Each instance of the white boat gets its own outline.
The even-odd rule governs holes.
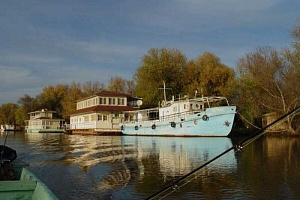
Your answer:
[[[125,118],[121,124],[120,122],[120,127],[123,134],[128,135],[154,135],[177,136],[226,136],[231,132],[236,111],[236,106],[230,106],[227,99],[224,97],[197,97],[190,99],[186,97],[175,99],[174,95],[171,101],[164,100],[157,108],[134,111],[132,111],[125,113]],[[164,94],[165,92],[165,85],[164,87]]]
[[[42,109],[37,111],[28,113],[30,115],[30,119],[26,120],[26,124],[25,129],[27,133],[63,133],[65,129],[65,121],[56,117],[57,113],[54,111],[50,111],[46,109]]]
[[[1,132],[8,131],[21,131],[21,127],[18,125],[5,124],[1,125],[1,129],[0,127]]]

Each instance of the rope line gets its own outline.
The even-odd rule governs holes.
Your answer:
[[[237,114],[238,114],[248,123],[252,126],[256,128],[257,129],[261,130],[262,128],[259,127],[255,125],[245,118],[241,113],[237,112]]]

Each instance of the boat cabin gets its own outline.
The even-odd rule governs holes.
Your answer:
[[[40,110],[28,113],[30,118],[30,119],[25,121],[26,125],[25,130],[28,132],[63,132],[64,127],[64,123],[65,123],[64,119],[59,119],[57,116],[57,112],[55,111],[51,111],[46,109],[42,109]]]
[[[227,99],[224,97],[205,97],[190,99],[186,96],[182,98],[175,99],[173,96],[171,101],[163,101],[160,103],[160,107],[155,108],[151,109],[140,110],[126,113],[125,121],[138,121],[161,120],[165,120],[180,117],[183,119],[185,119],[187,115],[197,113],[203,111],[208,107],[210,107],[214,104],[224,104],[229,105]]]
[[[123,121],[125,117],[128,117],[128,115],[125,116],[125,112],[130,111],[138,110],[141,103],[141,99],[133,97],[129,95],[121,93],[109,91],[102,91],[86,98],[80,100],[76,102],[76,110],[70,116],[70,133],[108,133],[121,132],[119,125],[119,123]]]

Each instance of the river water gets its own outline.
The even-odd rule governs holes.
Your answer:
[[[144,199],[170,183],[174,180],[186,174],[238,142],[241,138],[164,137],[116,136],[88,136],[57,134],[40,134],[15,132],[17,133],[9,133],[6,145],[18,151],[18,158],[30,164],[29,169],[45,183],[55,194],[61,200],[93,199]],[[240,152],[231,151],[179,184],[175,189],[171,189],[159,196],[165,199],[300,199],[300,138],[262,137],[247,146]],[[0,144],[4,143],[6,133],[2,133]]]

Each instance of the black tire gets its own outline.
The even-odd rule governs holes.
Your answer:
[[[210,118],[206,115],[203,115],[202,119],[204,120],[202,121],[206,121]]]
[[[175,128],[176,127],[176,123],[175,122],[171,122],[171,127]]]

